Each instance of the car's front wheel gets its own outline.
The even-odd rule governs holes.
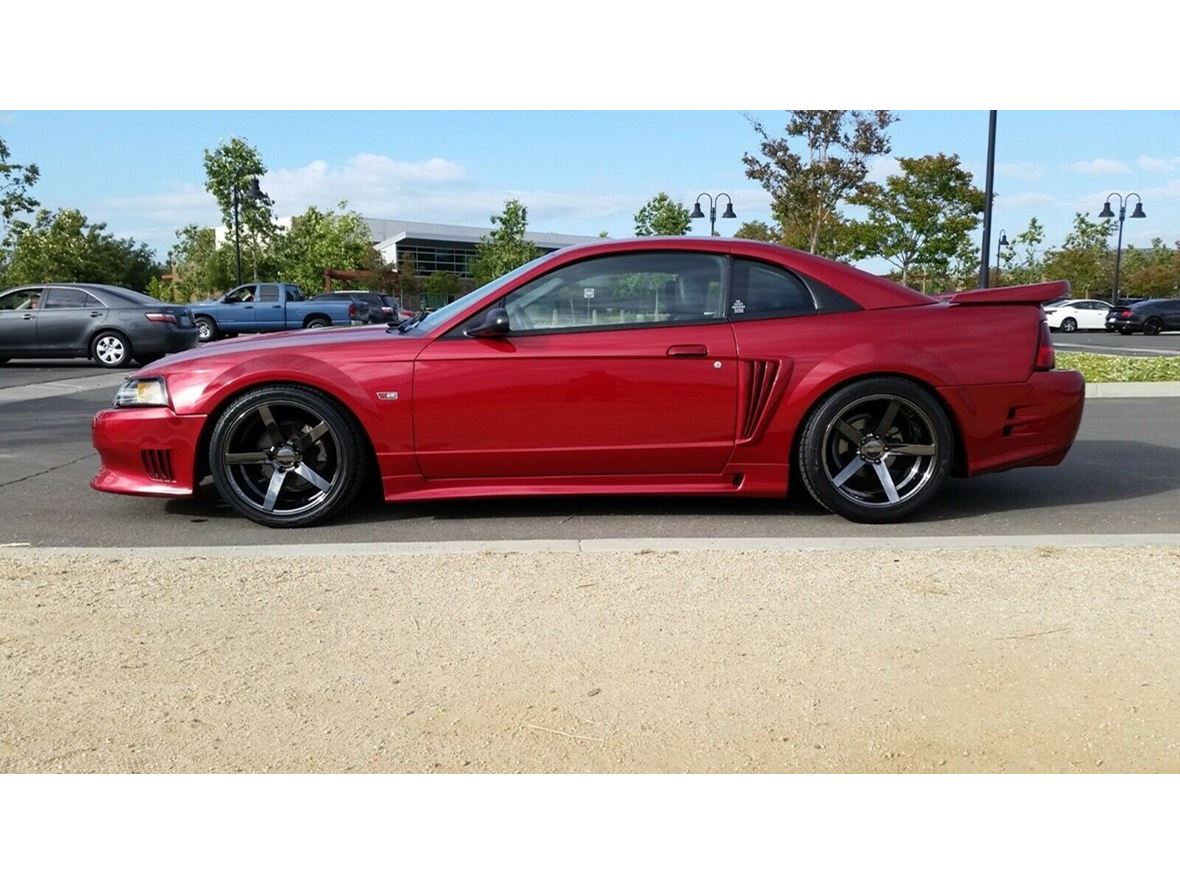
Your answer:
[[[103,367],[112,368],[122,368],[131,362],[133,354],[128,339],[120,333],[112,331],[100,332],[91,342],[91,356],[93,360]]]
[[[1060,326],[1061,332],[1070,333],[1077,331],[1078,326],[1077,320],[1071,317],[1066,317],[1062,322]]]
[[[221,496],[239,513],[256,522],[273,527],[303,527],[326,519],[354,500],[363,479],[365,458],[359,429],[345,412],[326,396],[304,387],[273,385],[248,392],[232,402],[218,420],[210,438],[209,458],[212,477]]]
[[[939,491],[948,473],[953,450],[953,429],[942,405],[920,385],[902,378],[871,378],[849,384],[828,396],[809,417],[799,442],[799,467],[807,489],[818,503],[837,514],[857,522],[884,523],[902,519],[927,503]]]

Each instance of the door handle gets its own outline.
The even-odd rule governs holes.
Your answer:
[[[252,305],[244,305],[244,309],[254,309],[254,306]]]
[[[670,357],[707,357],[709,353],[707,345],[698,344],[670,345],[665,353]]]
[[[95,318],[100,317],[103,313],[99,311],[92,311],[89,315],[90,317]]]
[[[22,319],[26,320],[30,320],[35,318],[35,314],[31,313],[26,313],[22,315]]]

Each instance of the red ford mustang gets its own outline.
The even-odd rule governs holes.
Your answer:
[[[1024,465],[1057,465],[1069,451],[1081,419],[1085,383],[1077,372],[1058,371],[1040,303],[1066,295],[1068,283],[1050,283],[929,297],[839,263],[772,245],[735,239],[651,238],[571,247],[542,257],[431,314],[398,326],[282,333],[203,346],[153,363],[128,378],[111,408],[94,416],[92,437],[103,463],[91,486],[99,490],[133,495],[190,496],[207,474],[233,509],[270,526],[306,526],[347,508],[364,482],[380,478],[386,501],[533,494],[667,494],[783,497],[795,466],[810,494],[823,506],[854,521],[879,522],[898,520],[930,501],[949,474],[968,476]]]

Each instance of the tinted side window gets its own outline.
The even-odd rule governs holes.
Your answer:
[[[509,294],[504,301],[513,331],[595,329],[629,325],[661,323],[675,324],[708,322],[723,318],[724,256],[678,252],[613,255],[584,261],[557,269]]]
[[[42,305],[42,309],[82,308],[86,305],[87,294],[81,290],[53,288],[49,290]]]
[[[279,286],[274,284],[260,284],[257,290],[257,301],[262,302],[277,302],[279,299]]]
[[[27,310],[37,308],[41,294],[41,289],[20,289],[0,296],[0,310]]]
[[[816,308],[811,293],[802,281],[789,271],[767,264],[745,259],[737,259],[734,263],[732,288],[729,299],[729,318],[735,320],[790,316],[815,313]]]

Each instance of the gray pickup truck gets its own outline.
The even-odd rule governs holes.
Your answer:
[[[189,306],[195,321],[201,343],[238,334],[345,325],[362,325],[368,321],[366,306],[349,301],[307,301],[299,287],[289,283],[253,282],[236,287],[217,300],[195,303]]]

